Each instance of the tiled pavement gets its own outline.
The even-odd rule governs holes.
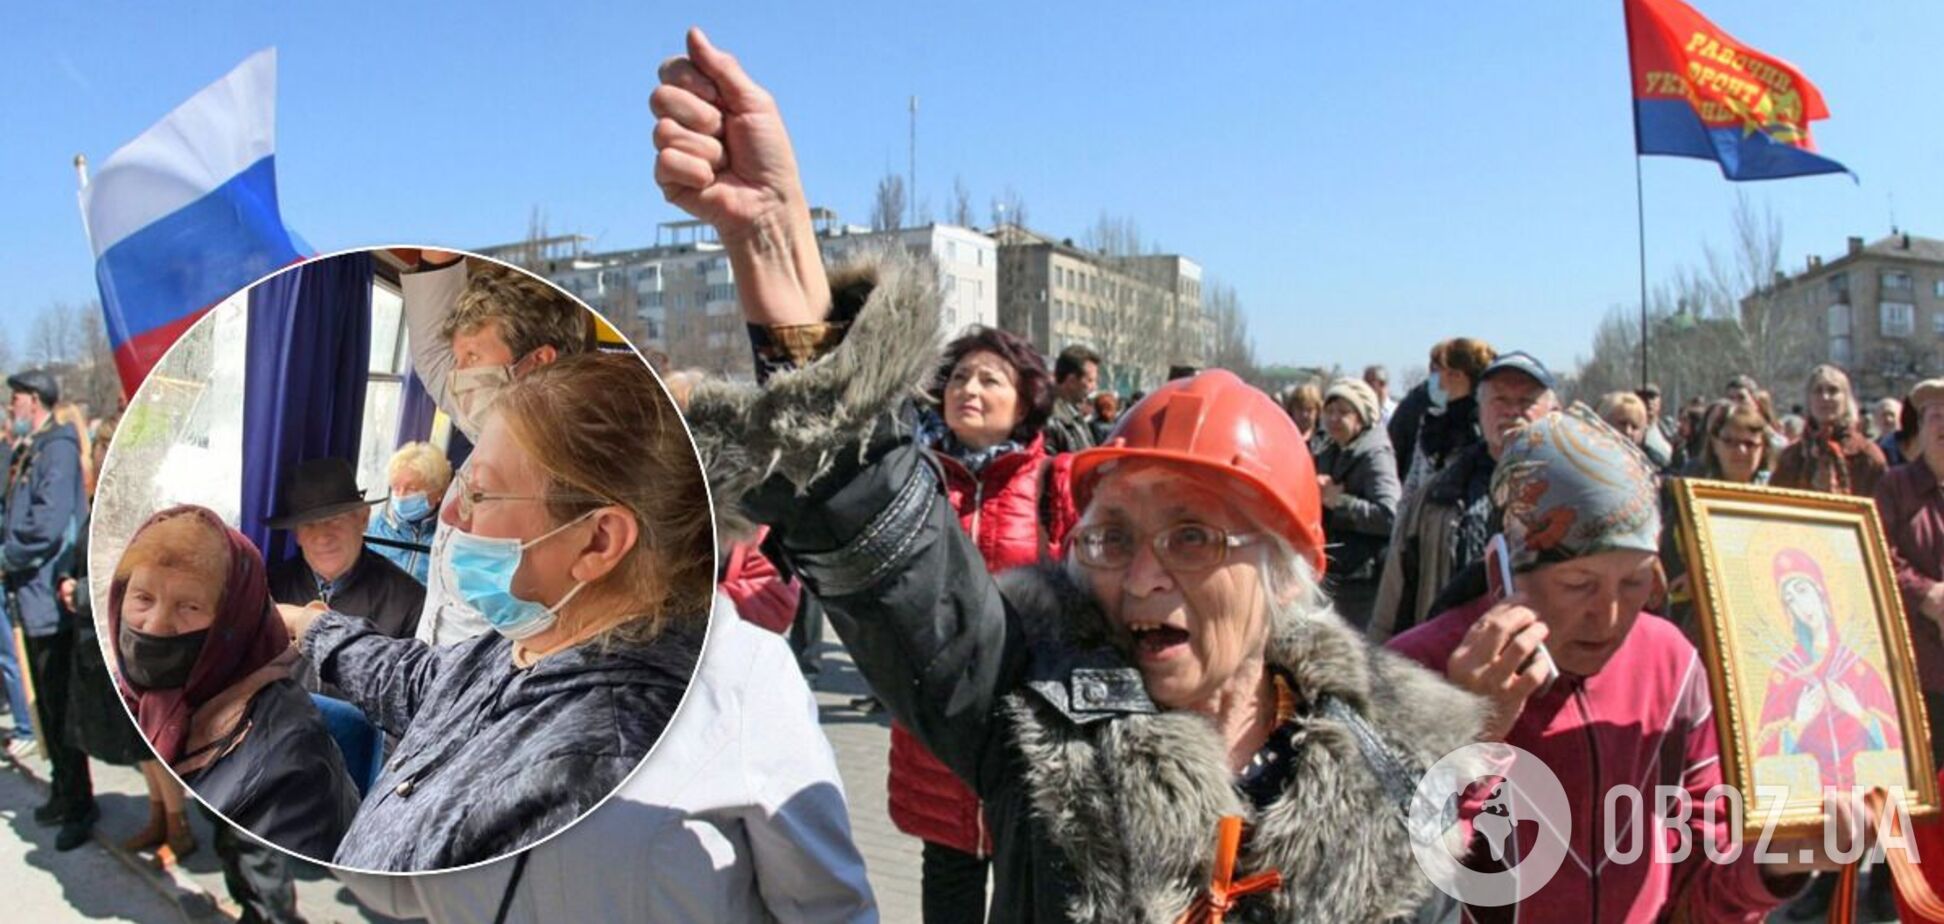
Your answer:
[[[868,688],[833,633],[826,628],[826,641],[821,646],[823,672],[814,682],[823,728],[835,751],[849,802],[854,838],[866,861],[868,874],[880,906],[881,920],[889,924],[916,924],[920,919],[920,841],[898,831],[888,817],[886,787],[889,723],[882,711],[868,716],[851,707],[851,701],[866,694]]]

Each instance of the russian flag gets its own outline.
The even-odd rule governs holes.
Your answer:
[[[274,159],[275,49],[264,49],[197,94],[110,156],[79,193],[83,219],[96,259],[96,271],[108,332],[125,393],[132,394],[145,375],[187,327],[220,301],[271,272],[302,259],[301,242],[285,228],[277,204]]]

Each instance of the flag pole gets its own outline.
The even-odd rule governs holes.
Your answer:
[[[1634,82],[1636,66],[1634,60],[1633,0],[1621,0],[1628,55],[1630,104],[1634,112],[1630,114],[1635,140],[1635,158],[1638,258],[1640,301],[1640,352],[1641,374],[1640,387],[1644,389],[1650,383],[1649,360],[1644,204],[1644,191],[1640,131],[1639,103]]]
[[[1644,389],[1650,382],[1648,340],[1649,336],[1644,211],[1644,190],[1642,178],[1642,158],[1637,152],[1635,159],[1639,280],[1640,316],[1640,354],[1641,372],[1640,387]]]

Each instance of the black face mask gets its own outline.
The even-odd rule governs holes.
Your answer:
[[[168,636],[149,635],[134,629],[124,622],[121,626],[118,643],[124,679],[136,690],[176,689],[185,686],[208,636],[208,629]]]

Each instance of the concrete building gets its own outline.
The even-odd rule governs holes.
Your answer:
[[[518,263],[549,279],[602,313],[639,348],[666,352],[673,368],[699,368],[715,374],[748,377],[754,372],[731,265],[709,226],[696,220],[660,224],[655,246],[594,253],[580,249],[584,238],[567,237],[482,248],[478,253]],[[938,268],[942,292],[941,327],[949,335],[973,324],[997,325],[997,250],[991,238],[970,229],[940,224],[880,233],[841,224],[833,211],[815,208],[813,215],[826,265],[834,267],[859,254],[896,246],[932,260]]]
[[[1086,345],[1102,355],[1101,387],[1126,392],[1158,385],[1170,365],[1203,365],[1207,354],[1208,328],[1202,312],[1202,269],[1193,260],[1177,255],[1116,257],[1095,253],[1019,226],[1006,226],[995,233],[999,246],[999,326],[1027,337],[1049,357],[1074,344]]]
[[[1811,256],[1805,270],[1792,276],[1778,275],[1774,285],[1743,300],[1744,317],[1758,309],[1773,309],[1814,323],[1812,362],[1830,362],[1848,370],[1861,402],[1888,396],[1902,397],[1916,381],[1944,374],[1944,241],[1898,232],[1868,244],[1860,237],[1850,237],[1845,254],[1829,260]],[[1800,382],[1767,383],[1783,406],[1800,402]]]

